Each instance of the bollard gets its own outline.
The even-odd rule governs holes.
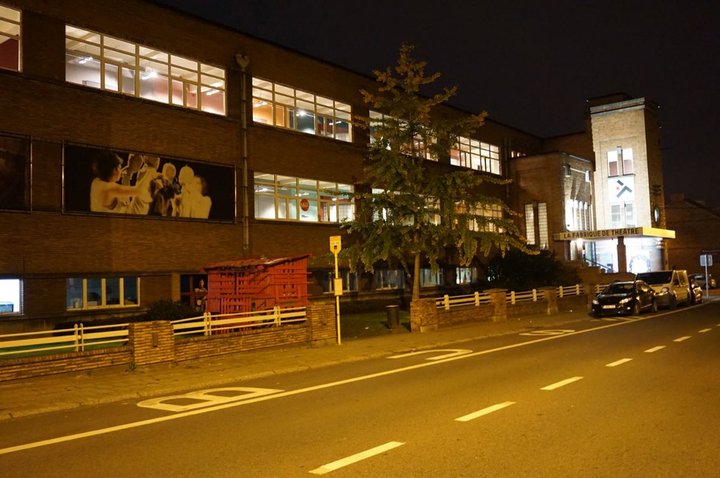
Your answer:
[[[387,324],[390,329],[394,328],[399,326],[399,305],[386,305],[387,317]]]

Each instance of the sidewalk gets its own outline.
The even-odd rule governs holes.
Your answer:
[[[340,345],[332,344],[314,348],[299,346],[244,352],[179,363],[148,365],[131,371],[125,366],[111,367],[74,373],[67,373],[0,383],[0,422],[43,413],[126,400],[141,400],[148,397],[214,387],[245,380],[351,362],[403,352],[433,348],[469,341],[478,338],[494,336],[588,320],[589,316],[584,310],[547,316],[530,316],[496,323],[484,322],[457,326],[426,333],[410,333],[403,327],[396,328],[388,335],[345,341]]]

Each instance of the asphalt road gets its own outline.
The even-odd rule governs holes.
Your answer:
[[[234,384],[218,390],[75,410],[3,423],[0,438],[0,468],[3,477],[66,476],[284,477],[326,475],[341,477],[514,477],[518,476],[549,477],[716,477],[720,466],[720,302],[627,319],[589,320],[573,330],[542,330],[463,343],[461,349],[426,351]]]

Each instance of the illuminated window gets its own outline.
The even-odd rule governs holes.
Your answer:
[[[343,288],[343,292],[356,292],[358,289],[357,273],[346,270],[340,270],[339,273],[342,280]],[[324,293],[334,293],[334,279],[335,277],[334,272],[329,272],[323,271],[321,272],[316,272],[313,274],[319,276],[319,281]]]
[[[0,68],[9,70],[20,71],[20,11],[0,5]]]
[[[66,81],[90,87],[217,114],[225,115],[225,70],[189,59],[98,33],[66,25]]]
[[[66,310],[77,310],[101,308],[134,307],[139,306],[139,277],[99,277],[97,278],[67,278],[66,283]]]
[[[434,272],[429,268],[424,268],[420,270],[420,287],[435,287],[439,286],[443,284],[443,275],[441,270],[435,271]]]
[[[525,224],[527,245],[535,245],[542,249],[547,249],[549,246],[549,235],[547,211],[547,203],[533,203],[525,205]],[[569,224],[567,230],[575,230]],[[569,212],[566,209],[566,214]]]
[[[350,105],[338,101],[257,78],[253,78],[253,121],[257,123],[266,124],[311,134],[328,137],[347,142],[352,142],[351,129],[351,109]]]
[[[401,269],[375,269],[374,274],[374,283],[375,289],[381,290],[384,289],[400,289],[404,287],[404,271]]]
[[[381,139],[382,135],[380,131],[382,127],[392,129],[397,128],[400,130],[407,130],[408,126],[408,122],[388,115],[371,110],[369,115],[370,119],[369,132],[370,140],[371,144]],[[425,159],[437,161],[439,159],[433,156],[429,146],[435,143],[434,138],[425,138],[422,134],[418,133],[413,136],[412,144],[409,140],[406,144],[399,145],[399,150],[404,154],[420,157]],[[386,149],[392,149],[389,143]]]
[[[22,281],[18,279],[9,278],[11,279],[0,279],[0,316],[13,315],[17,315],[22,313]]]
[[[460,285],[465,284],[477,283],[477,269],[472,267],[456,267],[456,284]]]
[[[464,167],[499,175],[501,173],[500,162],[500,154],[499,147],[491,144],[459,136],[455,147],[450,150],[450,160],[453,165]]]
[[[337,223],[354,218],[354,203],[352,199],[353,186],[338,183],[261,173],[255,173],[254,180],[255,219],[272,219],[296,221]]]
[[[626,203],[611,204],[611,227],[615,228],[636,227],[634,208],[634,203],[630,202]]]
[[[619,146],[614,150],[608,151],[607,155],[608,157],[608,176],[619,176],[634,174],[633,153],[632,148],[623,148]]]

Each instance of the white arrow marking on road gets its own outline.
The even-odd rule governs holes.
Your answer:
[[[455,419],[455,421],[466,422],[494,412],[515,404],[517,402],[506,401],[477,411]]]
[[[426,360],[440,360],[453,357],[470,353],[472,353],[472,350],[466,349],[436,349],[432,350],[426,350],[407,353],[386,357],[390,359],[395,359],[408,357],[423,354],[443,352],[451,352],[446,354],[431,357],[427,357]]]
[[[578,376],[563,380],[547,386],[540,388],[542,389],[540,390],[551,391],[569,384],[580,380],[584,378],[579,376]]]
[[[275,393],[282,392],[282,390],[245,387],[226,387],[199,391],[195,391],[180,395],[176,395],[150,399],[136,403],[140,407],[157,409],[174,412],[181,412],[231,402],[245,400]],[[193,403],[183,405],[179,404],[167,403],[173,400],[192,400]],[[242,392],[231,396],[225,395],[219,395],[218,392],[233,393]]]
[[[403,445],[403,442],[398,442],[392,441],[373,448],[327,464],[310,471],[311,474],[322,475],[357,462],[385,452]]]

